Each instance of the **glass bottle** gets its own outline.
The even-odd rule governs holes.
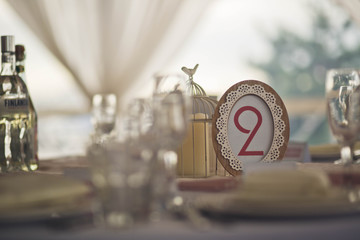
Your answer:
[[[38,153],[38,120],[37,113],[36,111],[29,92],[28,91],[29,103],[29,110],[30,118],[32,119],[31,124],[32,124],[31,129],[33,129],[33,133],[31,135],[33,143],[33,148],[24,151],[33,151],[33,153],[30,153],[26,155],[25,156],[29,158],[30,156],[34,155],[34,159],[30,159],[28,160],[32,163],[30,164],[31,170],[35,170],[37,169],[39,164]],[[25,84],[27,84],[27,80],[25,72],[25,49],[24,45],[17,44],[16,46],[15,44],[15,54],[16,64],[15,62],[16,68],[16,74],[23,80]]]
[[[29,96],[27,88],[22,79],[16,74],[15,67],[15,51],[14,36],[1,36],[1,44],[2,62],[0,76],[0,166],[1,172],[22,171],[29,171],[37,169],[38,165],[35,159],[34,152],[34,143],[33,138],[34,132],[33,124],[34,118],[31,116],[29,106]]]

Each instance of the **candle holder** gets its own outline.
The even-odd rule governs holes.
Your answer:
[[[187,134],[184,140],[178,150],[177,176],[182,177],[197,178],[215,176],[215,175],[222,176],[229,175],[218,160],[212,142],[212,120],[218,101],[208,96],[202,87],[193,81],[193,76],[197,70],[198,64],[192,69],[184,67],[182,69],[189,77],[187,83],[189,92],[190,92],[192,100],[192,111]]]

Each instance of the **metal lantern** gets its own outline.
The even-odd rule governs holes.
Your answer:
[[[213,147],[212,138],[212,119],[218,102],[215,99],[208,97],[202,87],[193,81],[193,76],[198,66],[198,63],[194,69],[189,69],[183,66],[182,70],[189,76],[188,85],[192,98],[192,112],[187,134],[178,152],[178,156],[177,173],[178,177],[188,177],[193,178],[214,176],[217,175],[224,176],[226,175],[226,171],[219,162]]]

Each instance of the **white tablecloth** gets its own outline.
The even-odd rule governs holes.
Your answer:
[[[165,240],[186,239],[216,239],[220,240],[237,239],[251,240],[249,239],[274,239],[279,240],[283,239],[300,240],[310,239],[319,240],[323,239],[330,240],[360,239],[360,216],[347,216],[322,219],[310,219],[266,220],[244,219],[229,223],[214,223],[210,228],[200,229],[195,228],[186,222],[178,221],[164,221],[147,225],[137,226],[131,229],[125,230],[109,230],[98,228],[94,228],[86,226],[74,229],[63,228],[60,226],[48,226],[36,224],[32,225],[24,224],[24,225],[1,227],[0,239],[84,239],[88,240],[127,239]]]

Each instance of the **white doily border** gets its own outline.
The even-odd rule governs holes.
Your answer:
[[[242,84],[235,90],[230,92],[226,97],[226,101],[220,105],[219,110],[219,117],[216,121],[216,126],[218,130],[216,137],[218,144],[221,145],[221,153],[223,157],[228,160],[230,165],[234,170],[239,171],[243,171],[243,164],[241,160],[237,159],[231,149],[227,133],[227,125],[230,113],[232,108],[237,101],[242,97],[246,95],[255,95],[261,98],[266,103],[269,108],[273,118],[274,129],[274,133],[272,143],[270,148],[268,152],[265,156],[261,161],[264,162],[272,162],[278,160],[280,153],[280,149],[285,143],[285,139],[283,134],[286,129],[286,123],[282,120],[283,112],[282,107],[277,104],[275,96],[271,93],[265,90],[264,87],[258,84],[251,85],[247,84]]]

